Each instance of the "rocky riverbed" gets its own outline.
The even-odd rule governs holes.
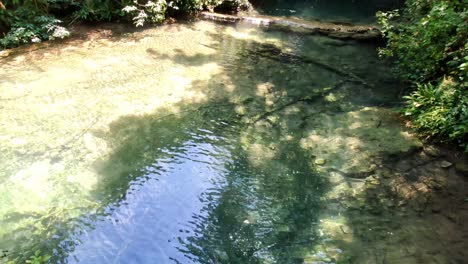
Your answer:
[[[467,181],[465,154],[424,143],[406,128],[398,113],[399,84],[379,60],[373,45],[324,37],[264,30],[243,25],[233,27],[200,21],[192,24],[177,24],[135,31],[117,25],[104,25],[98,28],[78,27],[74,38],[64,42],[45,43],[2,53],[0,96],[1,167],[0,246],[8,259],[26,259],[37,249],[53,253],[54,260],[73,263],[79,260],[97,263],[118,257],[122,261],[137,258],[142,261],[170,261],[168,255],[185,262],[187,255],[194,259],[227,263],[234,261],[330,263],[462,263],[466,259]]]

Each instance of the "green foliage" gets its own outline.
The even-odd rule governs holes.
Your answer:
[[[43,40],[49,40],[57,38],[63,38],[69,36],[69,32],[65,28],[60,25],[61,21],[52,16],[47,13],[48,3],[47,1],[33,1],[29,0],[25,1],[18,1],[6,2],[6,7],[12,8],[12,10],[3,10],[3,21],[9,27],[9,31],[0,40],[0,48],[9,48],[28,43],[40,42]]]
[[[130,16],[136,26],[142,26],[145,22],[158,23],[164,20],[167,15],[190,15],[205,9],[212,10],[217,7],[222,7],[226,9],[230,9],[245,8],[249,6],[248,0],[157,0],[155,1],[145,1],[144,3],[140,3],[140,1],[133,1],[125,5],[122,9],[124,13]]]
[[[468,151],[468,147],[466,137],[468,130],[468,94],[466,88],[461,89],[452,83],[445,81],[436,86],[430,84],[418,85],[416,90],[409,95],[405,97],[407,104],[404,111],[405,115],[411,117],[413,126],[419,130],[423,134],[429,137],[435,136],[454,141],[458,143]]]
[[[85,0],[80,2],[79,8],[73,15],[75,19],[86,21],[111,21],[116,15],[116,10],[119,10],[120,6],[118,1],[104,0]]]
[[[216,7],[223,5],[226,8],[235,8],[248,5],[248,0],[130,0],[13,0],[4,2],[5,8],[0,8],[0,32],[7,31],[7,33],[0,37],[0,48],[9,48],[28,43],[57,38],[63,38],[69,35],[68,31],[61,25],[61,21],[55,17],[62,17],[66,20],[72,21],[89,21],[93,22],[118,20],[131,21],[137,26],[142,26],[146,23],[161,23],[168,15],[172,16],[192,14],[204,9],[212,10]]]
[[[415,91],[409,96],[405,97],[408,103],[404,113],[412,119],[414,127],[418,129],[422,134],[444,140],[451,140],[462,144],[466,147],[467,124],[466,111],[466,99],[468,75],[468,45],[466,41],[468,37],[468,14],[466,4],[463,0],[448,1],[440,0],[407,0],[403,11],[379,12],[377,16],[384,35],[387,39],[387,46],[379,50],[379,55],[394,60],[394,70],[401,77],[413,84]],[[442,81],[449,80],[449,85]],[[433,82],[439,84],[434,86]]]
[[[169,7],[178,8],[171,2],[168,3],[164,0],[159,0],[155,1],[148,1],[144,4],[141,4],[135,1],[131,4],[125,6],[122,10],[126,13],[132,16],[132,20],[137,27],[142,26],[146,22],[158,23],[164,20],[167,9]]]
[[[10,15],[13,17],[11,19],[10,30],[4,37],[0,39],[0,48],[9,48],[28,43],[35,43],[40,42],[43,40],[49,40],[57,38],[63,38],[69,36],[69,32],[64,27],[60,26],[61,21],[51,16],[28,12],[30,11],[24,8],[20,8]]]
[[[409,0],[405,12],[401,15],[398,10],[386,13],[378,13],[379,22],[382,25],[384,34],[388,40],[388,44],[386,48],[380,50],[380,54],[384,56],[393,56],[396,61],[395,67],[398,74],[411,81],[420,82],[430,80],[445,73],[456,74],[460,73],[458,67],[462,62],[459,58],[466,52],[465,41],[468,36],[468,23],[467,25],[468,14],[466,10],[460,11],[455,4],[445,1],[433,1],[433,5],[423,6],[415,4],[423,1],[417,0]],[[430,9],[426,14],[420,14],[421,10]]]
[[[26,263],[33,264],[43,264],[47,263],[51,256],[46,254],[47,255],[41,255],[41,251],[37,250],[35,253],[35,255],[30,258],[30,259],[26,261]]]

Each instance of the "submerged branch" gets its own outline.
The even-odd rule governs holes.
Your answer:
[[[373,85],[369,84],[363,79],[351,72],[339,69],[323,62],[307,57],[299,56],[294,54],[282,52],[279,48],[274,47],[272,48],[268,48],[260,49],[257,55],[264,56],[262,57],[267,57],[273,60],[278,60],[282,62],[298,62],[308,64],[312,64],[339,75],[345,76],[349,78],[347,81],[360,83],[368,87],[373,88]]]
[[[277,112],[281,111],[287,107],[296,104],[300,102],[306,102],[310,103],[323,97],[323,93],[316,93],[318,94],[303,96],[295,99],[276,108],[265,112],[260,114],[253,117],[250,123],[254,124],[259,121],[265,119],[269,116]],[[350,80],[343,80],[345,81],[341,81],[334,85],[329,89],[325,92],[330,92],[337,89],[342,85]]]

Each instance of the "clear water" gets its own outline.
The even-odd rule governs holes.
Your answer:
[[[406,225],[410,216],[397,214],[386,208],[356,211],[366,192],[367,184],[361,179],[347,179],[344,175],[356,175],[369,170],[380,156],[404,152],[420,143],[402,128],[393,109],[399,90],[387,67],[380,62],[373,45],[333,40],[318,36],[306,36],[264,31],[244,25],[233,27],[204,22],[171,25],[124,34],[116,27],[87,31],[89,37],[1,58],[0,85],[1,110],[0,121],[0,248],[5,255],[0,261],[27,259],[37,249],[52,256],[52,263],[333,263],[351,261],[355,263],[381,263],[383,256],[391,260],[431,263],[434,259],[444,261],[448,255],[446,251],[433,254],[435,235],[427,236],[433,226],[415,218]]]
[[[262,0],[255,0],[257,1],[252,1],[259,12],[263,14],[291,17],[296,17],[304,19],[308,19],[328,21],[339,22],[358,23],[375,23],[375,15],[378,10],[389,10],[397,8],[401,6],[403,1],[393,0],[291,0],[276,0],[272,1]]]

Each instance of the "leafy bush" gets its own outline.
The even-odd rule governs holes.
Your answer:
[[[141,26],[145,23],[159,23],[169,16],[192,14],[204,9],[212,10],[217,7],[225,9],[232,9],[249,6],[248,0],[119,0],[13,0],[0,2],[0,32],[8,31],[0,40],[0,48],[11,48],[22,44],[57,38],[63,38],[69,35],[68,31],[64,28],[56,17],[61,17],[70,21],[90,21],[94,22],[101,21],[124,20],[131,21],[137,26]]]
[[[78,5],[78,10],[75,12],[73,14],[74,19],[85,21],[111,21],[116,15],[116,10],[119,10],[121,7],[119,1],[103,0],[85,0],[80,2]]]
[[[405,97],[407,104],[404,113],[412,119],[414,127],[419,130],[422,134],[444,140],[451,140],[457,142],[466,147],[467,127],[466,108],[467,98],[468,64],[468,45],[466,41],[468,37],[468,13],[464,0],[445,1],[441,0],[407,0],[403,11],[379,12],[377,16],[384,35],[387,39],[387,46],[379,50],[381,57],[393,59],[394,69],[396,73],[415,87],[415,91],[409,96]]]
[[[424,135],[431,137],[435,136],[445,138],[456,142],[468,151],[467,139],[468,127],[468,94],[452,83],[443,80],[439,85],[435,86],[431,84],[418,85],[416,90],[409,95],[405,97],[407,104],[404,111],[405,115],[411,117],[413,126],[419,130]]]
[[[158,23],[164,20],[167,9],[169,7],[178,8],[172,4],[174,3],[172,2],[167,3],[165,0],[159,0],[155,1],[148,1],[144,4],[140,4],[136,1],[129,5],[127,5],[121,10],[131,15],[134,23],[137,27],[142,26],[146,22]]]
[[[10,30],[4,37],[0,39],[0,48],[11,48],[22,44],[40,42],[43,40],[49,40],[57,38],[64,38],[69,36],[69,32],[65,28],[60,25],[61,21],[49,15],[42,15],[25,8],[18,8],[15,12],[11,13]]]
[[[131,16],[133,21],[136,26],[142,26],[145,22],[158,23],[165,19],[166,15],[190,15],[205,9],[212,10],[218,7],[223,10],[234,10],[242,8],[249,8],[250,6],[248,0],[167,0],[147,1],[143,4],[135,0],[123,7],[123,12]]]

